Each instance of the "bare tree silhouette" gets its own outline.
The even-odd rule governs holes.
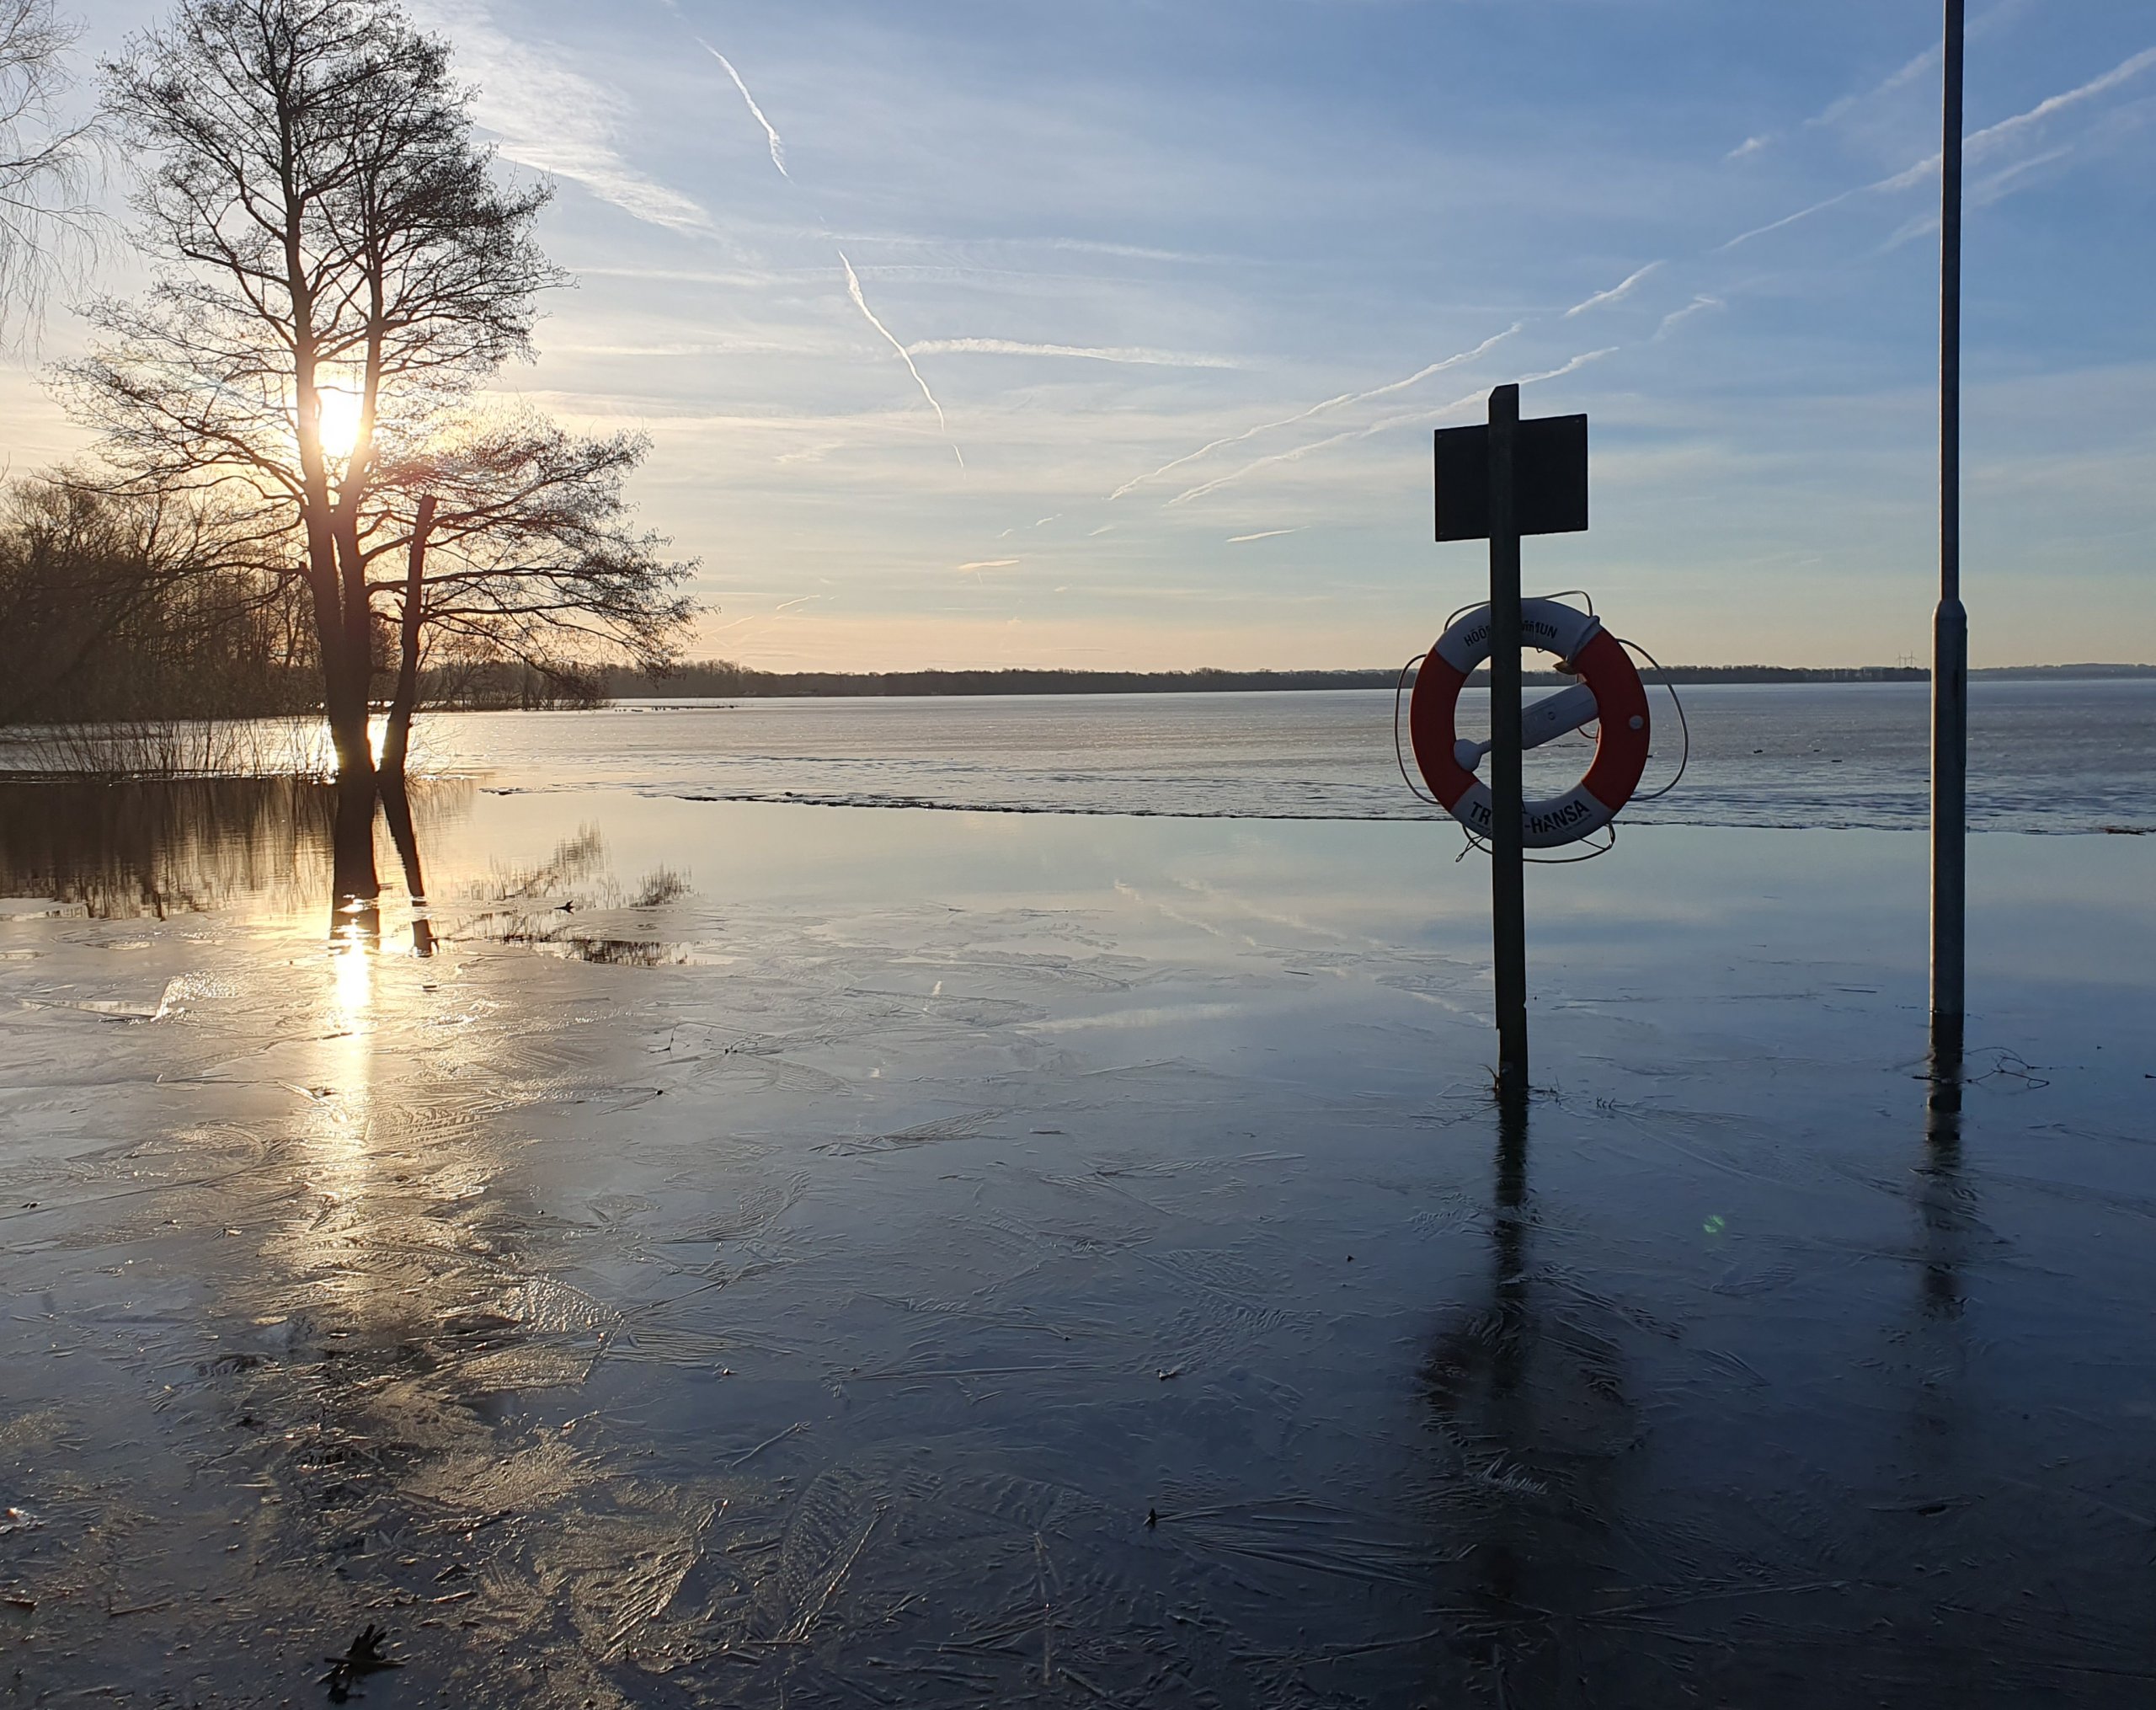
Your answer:
[[[142,298],[99,300],[91,317],[106,337],[90,357],[65,370],[66,393],[129,484],[147,491],[213,490],[235,527],[284,536],[310,599],[325,714],[356,828],[371,820],[376,783],[367,719],[388,615],[408,585],[394,560],[410,553],[419,493],[438,485],[461,496],[436,526],[491,592],[431,600],[431,622],[480,627],[480,606],[492,602],[497,643],[514,653],[541,619],[592,641],[633,631],[654,639],[631,656],[659,657],[664,633],[687,612],[666,592],[691,567],[663,560],[618,526],[618,477],[642,455],[637,441],[580,442],[549,427],[475,422],[473,397],[503,364],[531,356],[535,298],[562,279],[531,235],[547,189],[505,184],[471,133],[467,92],[451,81],[447,43],[417,30],[389,0],[184,0],[164,28],[139,35],[106,70],[109,105],[143,175],[133,198],[141,246],[159,272]],[[482,478],[580,464],[611,475],[554,474],[552,490],[584,492],[583,507],[541,502],[547,480],[467,498]],[[372,858],[351,826],[352,867],[339,890],[373,893]],[[614,500],[609,528],[591,528],[593,497]],[[507,591],[520,574],[551,590],[530,599]],[[602,609],[590,625],[569,615],[580,594]],[[488,459],[470,449],[491,444],[539,448]],[[640,600],[642,630],[617,621]]]

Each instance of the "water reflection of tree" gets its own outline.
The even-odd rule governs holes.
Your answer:
[[[1433,1422],[1457,1456],[1438,1494],[1438,1525],[1458,1545],[1461,1584],[1446,1588],[1454,1606],[1444,1611],[1458,1651],[1486,1677],[1502,1702],[1549,1702],[1570,1692],[1577,1649],[1566,1638],[1618,1571],[1609,1558],[1621,1530],[1628,1458],[1643,1435],[1638,1405],[1629,1392],[1613,1302],[1536,1274],[1530,1246],[1536,1220],[1528,1184],[1528,1119],[1524,1105],[1500,1111],[1492,1224],[1492,1274],[1488,1305],[1462,1315],[1433,1340],[1422,1376]],[[1607,1329],[1589,1321],[1598,1308],[1609,1308]]]
[[[335,786],[305,778],[159,779],[127,783],[0,783],[0,894],[42,896],[82,906],[93,916],[121,918],[190,912],[253,899],[288,913],[322,906],[333,893],[332,847],[337,819]],[[414,788],[405,810],[416,838],[431,820],[468,809],[472,787],[460,781],[438,780]]]
[[[663,866],[646,874],[633,890],[626,890],[609,872],[605,840],[598,826],[587,824],[558,843],[549,858],[535,867],[497,868],[471,898],[478,907],[459,921],[457,932],[489,942],[528,946],[594,963],[647,966],[671,965],[688,959],[684,946],[648,936],[652,923],[648,911],[661,909],[692,893],[685,876]],[[637,916],[630,923],[620,919],[624,910]]]
[[[332,787],[297,778],[231,778],[158,781],[115,786],[90,783],[0,783],[0,891],[83,904],[92,916],[120,917],[195,911],[255,895],[302,906],[324,894],[334,808]]]

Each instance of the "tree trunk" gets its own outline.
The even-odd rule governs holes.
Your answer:
[[[398,669],[378,771],[387,788],[392,782],[398,791],[403,789],[410,727],[416,705],[424,612],[423,596],[425,550],[436,510],[436,499],[430,494],[421,497],[409,549],[401,622]]]
[[[375,780],[371,767],[364,779],[344,774],[338,781],[333,838],[333,908],[331,928],[333,937],[355,936],[371,939],[378,937],[378,901],[380,889],[374,857],[373,826],[376,802]]]
[[[308,580],[315,606],[318,642],[322,655],[324,708],[336,763],[337,804],[334,839],[333,909],[354,902],[372,904],[381,890],[373,853],[372,828],[376,784],[369,730],[368,672],[365,656],[355,664],[346,644],[346,633],[336,605],[326,600],[321,577],[311,575]]]

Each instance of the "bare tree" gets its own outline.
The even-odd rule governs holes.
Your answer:
[[[0,337],[35,320],[55,267],[86,248],[92,216],[82,201],[87,176],[88,122],[66,120],[61,101],[68,83],[65,59],[73,34],[58,20],[49,0],[0,0]]]
[[[161,265],[156,285],[139,301],[101,300],[92,313],[106,340],[67,375],[72,400],[131,481],[147,489],[215,488],[243,527],[284,530],[311,598],[326,713],[341,778],[371,815],[375,774],[366,727],[381,631],[376,596],[394,597],[399,581],[371,568],[410,538],[412,472],[438,460],[444,430],[467,417],[471,397],[508,360],[529,357],[535,297],[561,279],[531,237],[545,188],[506,186],[471,134],[467,93],[451,81],[446,43],[417,31],[391,0],[183,0],[166,28],[139,36],[107,71],[108,103],[146,174],[134,200],[144,249]],[[604,574],[584,579],[596,597],[611,596]],[[643,573],[679,574],[646,554]],[[494,561],[506,568],[517,552],[504,544]]]
[[[287,709],[294,641],[291,580],[205,504],[177,495],[110,496],[66,472],[13,484],[0,494],[0,723],[235,717]]]
[[[449,647],[462,659],[515,662],[554,674],[622,658],[644,669],[666,668],[694,607],[672,592],[692,566],[662,558],[663,539],[635,527],[620,488],[648,450],[640,436],[580,439],[534,415],[489,419],[440,441],[403,466],[385,467],[383,487],[402,486],[417,499],[408,516],[401,505],[387,510],[366,550],[371,561],[386,561],[393,572],[369,585],[392,596],[398,616],[398,673],[380,763],[385,774],[402,772],[421,668],[430,647]]]

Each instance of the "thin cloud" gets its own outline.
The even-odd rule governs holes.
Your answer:
[[[723,68],[740,94],[750,114],[766,134],[771,159],[780,174],[791,183],[791,178],[785,163],[783,143],[779,135],[758,104],[736,68],[725,55],[699,37],[697,41]]]
[[[874,329],[892,346],[909,371],[947,436],[947,424],[942,409],[904,345],[890,332],[868,306],[857,275],[848,259],[842,251],[837,252],[845,272],[850,297]],[[965,467],[962,453],[954,441],[951,446],[961,469]]]
[[[1226,543],[1245,543],[1294,534],[1302,532],[1305,525],[1294,527],[1270,530],[1229,537]]]
[[[1433,363],[1401,379],[1363,392],[1341,394],[1285,418],[1267,422],[1210,442],[1150,472],[1126,482],[1108,495],[1112,502],[1139,487],[1226,446],[1245,442],[1261,434],[1295,425],[1334,409],[1368,401],[1410,387],[1428,378],[1481,356],[1497,344],[1523,330],[1525,323],[1516,321],[1504,331],[1493,334],[1473,348]]]
[[[471,0],[430,0],[424,14],[455,40],[461,64],[474,72],[473,116],[499,139],[502,156],[526,167],[572,181],[642,222],[675,231],[708,236],[713,229],[708,213],[691,198],[633,168],[622,155],[616,142],[629,115],[622,97],[544,53],[514,40],[495,24],[486,6]]]
[[[914,355],[973,354],[1081,359],[1114,364],[1201,369],[1234,369],[1243,366],[1236,358],[1136,347],[1090,347],[986,338],[957,338],[916,341],[907,348]]]
[[[1566,311],[1564,318],[1570,318],[1599,307],[1621,301],[1627,297],[1645,280],[1665,265],[1662,260],[1655,260],[1640,268],[1613,287],[1590,296]]]
[[[1765,135],[1757,135],[1749,137],[1725,154],[1724,160],[1732,162],[1747,158],[1764,151],[1769,144],[1771,138]]]

